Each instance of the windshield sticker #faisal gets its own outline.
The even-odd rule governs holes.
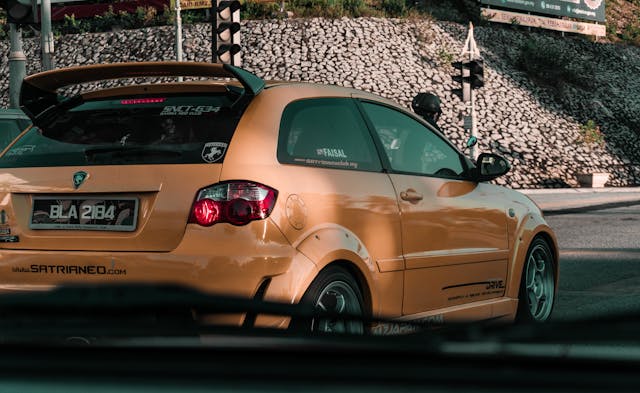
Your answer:
[[[220,111],[221,107],[203,105],[203,106],[182,105],[180,106],[165,106],[160,114],[160,116],[176,115],[181,116],[197,116],[201,115],[205,113],[216,113]]]
[[[219,161],[224,155],[226,151],[228,144],[221,142],[209,142],[204,145],[202,152],[202,158],[205,162],[212,163]]]
[[[320,148],[316,149],[316,155],[321,157],[338,158],[348,158],[343,149],[329,148]]]

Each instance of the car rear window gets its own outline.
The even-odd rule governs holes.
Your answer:
[[[281,121],[278,148],[278,160],[283,163],[323,167],[337,169],[345,169],[369,171],[381,171],[381,164],[374,143],[363,119],[354,101],[349,98],[311,98],[292,102],[285,108]]]
[[[131,164],[172,164],[221,163],[241,115],[230,109],[232,99],[225,95],[209,95],[204,96],[156,97],[131,97],[87,102],[57,116],[48,124],[33,128],[19,139],[0,159],[0,167],[26,167]]]

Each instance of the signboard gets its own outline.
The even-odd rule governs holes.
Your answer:
[[[211,0],[180,0],[180,5],[182,10],[195,9],[211,8]],[[176,0],[171,0],[170,5],[171,9],[175,9]]]
[[[481,11],[483,17],[492,22],[512,24],[549,29],[559,31],[597,36],[602,37],[606,35],[606,26],[602,25],[552,18],[506,11],[494,9],[489,9],[483,8]]]
[[[480,0],[480,3],[504,8],[536,13],[590,20],[601,22],[605,21],[605,0]]]

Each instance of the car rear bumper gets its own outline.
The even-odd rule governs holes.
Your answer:
[[[248,297],[255,297],[260,285],[267,285],[260,295],[268,299],[292,303],[298,301],[304,289],[301,285],[308,282],[315,271],[315,265],[291,246],[276,226],[270,220],[254,221],[243,227],[221,224],[206,228],[195,225],[188,225],[184,238],[176,249],[168,252],[46,251],[36,250],[0,250],[0,293],[33,290],[45,290],[66,284],[145,283],[185,285],[208,293]]]

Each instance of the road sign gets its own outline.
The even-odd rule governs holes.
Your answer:
[[[525,1],[521,0],[480,0],[480,3],[515,10],[565,17],[590,20],[601,22],[605,22],[605,0],[529,0]]]
[[[573,20],[564,20],[556,18],[552,18],[493,9],[481,8],[482,17],[492,22],[511,24],[515,24],[532,27],[548,29],[558,31],[596,36],[597,37],[602,37],[606,36],[606,26],[602,24],[598,24],[581,22],[577,22]]]
[[[180,7],[182,10],[195,9],[207,9],[211,8],[211,0],[180,0]],[[171,9],[175,9],[176,5],[176,0],[170,0]]]

